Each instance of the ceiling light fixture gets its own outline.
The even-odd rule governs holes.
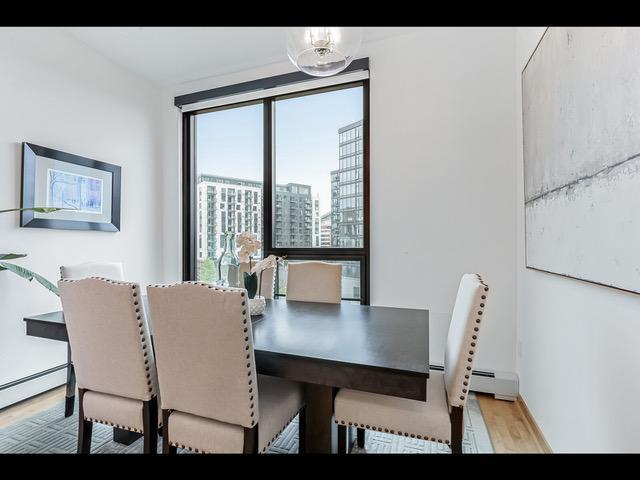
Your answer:
[[[321,77],[331,76],[344,70],[351,62],[360,46],[362,38],[362,27],[293,27],[288,29],[287,36],[287,51],[289,58],[298,69],[310,75]]]

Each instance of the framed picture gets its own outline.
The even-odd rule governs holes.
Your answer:
[[[30,211],[21,212],[21,227],[85,230],[120,231],[121,168],[122,167],[24,142],[22,153],[22,208],[35,207],[64,208],[47,214]]]

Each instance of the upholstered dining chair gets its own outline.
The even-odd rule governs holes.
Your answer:
[[[257,292],[261,292],[261,295],[266,299],[274,299],[275,280],[274,269],[269,267],[262,272],[262,281],[264,284],[260,290],[260,274],[257,274],[258,280],[258,288]],[[247,262],[242,262],[240,265],[240,275],[241,285],[243,285],[243,276],[244,272],[250,272],[249,263]]]
[[[104,278],[115,280],[124,280],[124,276],[122,263],[118,262],[86,262],[80,264],[64,266],[60,266],[60,275],[61,279],[80,279],[94,276]]]
[[[443,443],[449,445],[453,453],[462,453],[463,425],[463,411],[468,398],[471,372],[477,348],[479,331],[482,320],[489,288],[477,274],[464,274],[460,282],[446,341],[443,373],[431,371],[427,385],[427,402],[346,389],[340,389],[334,400],[335,420],[338,424],[339,452],[345,454],[347,447],[347,428],[354,426],[362,432],[367,429]],[[363,447],[364,436],[359,436],[359,446]]]
[[[118,262],[94,261],[72,265],[60,266],[60,279],[74,279],[76,280],[91,277],[98,277],[121,281],[124,281],[124,276],[122,263]],[[70,345],[67,343],[68,351],[68,378],[72,380],[67,382],[67,386],[65,412],[65,416],[69,416],[73,413],[75,393],[75,374]]]
[[[294,417],[300,412],[299,451],[304,454],[304,410],[302,385],[286,380],[257,374],[254,356],[252,331],[246,289],[226,288],[199,282],[184,282],[170,285],[151,285],[147,287],[148,302],[153,325],[159,385],[162,392],[161,404],[163,421],[163,453],[171,454],[176,452],[177,447],[203,453],[264,453]]]
[[[158,390],[155,366],[148,326],[141,303],[140,288],[138,284],[93,277],[77,280],[63,279],[58,282],[58,286],[74,362],[79,395],[79,414],[78,453],[90,453],[93,421],[126,430],[142,433],[144,453],[157,453],[158,418],[157,394]]]
[[[298,301],[332,303],[341,303],[342,276],[342,265],[337,263],[332,263],[317,261],[307,261],[295,263],[289,262],[288,264],[286,300]]]

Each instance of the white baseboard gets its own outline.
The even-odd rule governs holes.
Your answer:
[[[508,372],[501,372],[479,371],[474,370],[471,377],[470,390],[476,392],[493,394],[496,399],[512,401],[516,401],[519,393],[518,377],[516,373]],[[430,368],[437,371],[442,371],[444,367],[436,365],[431,365]]]
[[[518,377],[516,373],[508,372],[492,372],[493,376],[480,375],[475,373],[472,375],[470,388],[472,391],[493,394],[496,399],[512,401],[516,401],[518,394]]]
[[[14,404],[21,401],[62,385],[66,384],[66,368],[31,380],[0,391],[0,409]]]

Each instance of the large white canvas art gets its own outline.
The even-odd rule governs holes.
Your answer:
[[[640,28],[570,28],[550,27],[545,33],[522,74],[525,202],[526,260],[528,267],[640,293]]]

